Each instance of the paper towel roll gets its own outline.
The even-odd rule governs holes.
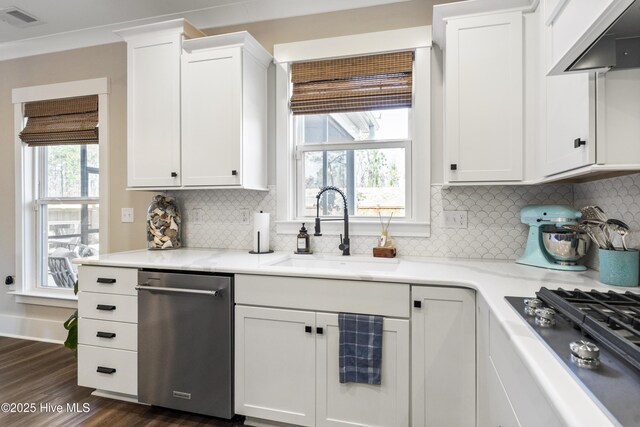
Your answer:
[[[269,251],[270,243],[270,213],[263,213],[262,211],[259,213],[254,213],[253,243],[253,252],[258,253],[265,253]],[[258,239],[259,241],[259,248],[258,245]],[[258,237],[258,232],[259,234],[259,240]]]

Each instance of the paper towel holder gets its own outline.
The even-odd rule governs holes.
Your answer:
[[[257,243],[258,251],[254,251],[252,250],[248,252],[251,254],[264,254],[273,253],[274,251],[269,249],[266,251],[260,251],[260,233],[258,230],[257,235]]]

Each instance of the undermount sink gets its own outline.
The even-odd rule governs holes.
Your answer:
[[[305,269],[309,268],[336,269],[347,271],[359,272],[364,271],[395,271],[398,267],[399,263],[398,259],[374,258],[365,257],[341,256],[303,255],[293,255],[288,258],[273,263],[269,266],[280,267],[302,268]]]

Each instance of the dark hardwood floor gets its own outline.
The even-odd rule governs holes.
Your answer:
[[[7,413],[4,405],[0,414],[0,426],[32,427],[39,426],[200,426],[206,425],[228,427],[242,425],[242,420],[230,421],[171,410],[92,396],[93,389],[77,386],[76,359],[72,352],[61,345],[3,337],[0,337],[0,404],[14,404],[14,409],[19,409],[20,403],[30,411],[35,403],[35,412]],[[60,405],[64,406],[64,411],[44,410],[43,406],[50,408]],[[67,411],[67,404],[75,404],[79,411]],[[88,404],[88,412],[82,412],[82,408]]]

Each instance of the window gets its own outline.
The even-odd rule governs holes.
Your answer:
[[[80,144],[76,145],[56,145],[35,147],[38,166],[36,170],[36,181],[38,198],[36,218],[38,243],[37,248],[37,286],[43,288],[67,287],[75,277],[77,270],[76,266],[66,261],[74,258],[91,256],[99,254],[99,154],[98,145]]]
[[[107,193],[105,180],[108,126],[107,121],[107,78],[16,89],[13,90],[16,130],[16,226],[17,230],[16,249],[16,284],[14,293],[18,302],[72,307],[73,285],[77,277],[77,267],[71,259],[97,255],[106,241],[107,203],[100,195]]]
[[[340,188],[347,196],[350,214],[355,217],[377,216],[383,214],[395,214],[397,218],[404,218],[411,206],[406,206],[408,186],[405,165],[411,150],[409,127],[412,99],[413,51],[294,63],[291,68],[292,91],[290,105],[294,118],[294,138],[297,152],[298,216],[315,216],[317,200],[315,196],[321,187],[331,185]],[[340,216],[342,202],[330,193],[321,199],[320,216]]]
[[[320,188],[329,185],[336,186],[345,192],[351,216],[364,217],[393,214],[397,218],[404,218],[410,198],[406,194],[409,187],[407,183],[406,164],[411,152],[411,141],[408,137],[410,108],[315,115],[295,116],[297,162],[299,193],[298,217],[316,216],[316,194]],[[342,201],[329,192],[321,201],[320,212],[322,216],[340,216],[342,212]]]
[[[429,36],[424,26],[419,28],[286,44],[273,46],[277,65],[278,108],[277,113],[279,154],[277,160],[278,232],[292,232],[303,221],[309,222],[316,214],[317,193],[322,186],[332,185],[346,193],[353,234],[374,235],[379,232],[379,216],[394,216],[394,235],[428,236],[429,206],[429,162]],[[340,217],[342,213],[342,201],[334,192],[327,192],[320,200],[320,215]],[[375,46],[385,46],[389,52],[375,52]],[[337,58],[327,58],[327,53],[333,51]],[[331,234],[332,224],[327,224],[327,234]],[[335,233],[339,232],[340,224],[336,224]]]

